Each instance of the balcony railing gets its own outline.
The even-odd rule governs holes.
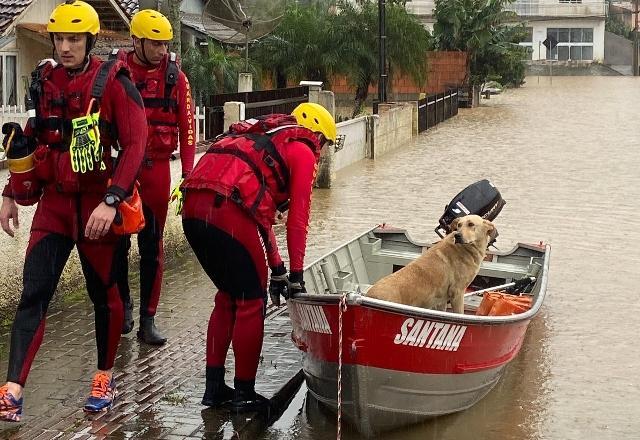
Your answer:
[[[604,0],[518,0],[505,8],[515,12],[520,16],[566,17],[605,17],[608,6]],[[434,0],[414,0],[406,3],[406,7],[409,12],[416,15],[425,16],[432,16],[435,5]]]
[[[509,10],[513,11],[520,16],[560,17],[604,17],[606,14],[607,6],[604,0],[588,0],[576,1],[568,0],[564,1],[560,0],[551,1],[537,0],[519,0],[505,7]]]

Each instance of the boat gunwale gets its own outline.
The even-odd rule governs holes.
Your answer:
[[[543,253],[544,257],[542,268],[542,278],[538,280],[540,287],[536,300],[529,310],[523,313],[505,316],[494,316],[462,315],[456,313],[422,308],[367,297],[355,291],[349,291],[334,293],[315,294],[311,293],[298,293],[289,300],[297,303],[305,301],[316,303],[339,303],[345,293],[347,297],[347,304],[352,306],[357,305],[368,308],[420,318],[436,318],[442,321],[479,325],[490,325],[511,324],[532,319],[539,311],[545,298],[548,279],[550,248],[549,244],[545,244]],[[381,228],[381,226],[376,226],[328,252],[305,267],[305,271],[318,264],[338,250],[358,240],[362,237]],[[522,247],[529,249],[540,246],[517,242],[510,250],[502,252],[492,252],[493,255],[504,256],[512,254]],[[387,232],[404,233],[410,243],[419,246],[428,246],[428,244],[422,244],[412,240],[405,229],[395,228]]]

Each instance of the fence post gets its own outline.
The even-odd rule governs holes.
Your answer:
[[[320,91],[318,95],[318,103],[327,109],[331,114],[335,121],[335,94],[331,91]]]
[[[231,124],[245,119],[245,103],[232,101],[230,102],[226,102],[223,107],[224,111],[224,125],[225,131]]]
[[[309,86],[309,97],[308,102],[317,103],[322,104],[319,102],[320,98],[320,93],[322,89],[322,81],[308,81],[304,80],[299,83],[300,86]]]

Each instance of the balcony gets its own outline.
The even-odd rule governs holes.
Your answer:
[[[598,17],[606,17],[607,6],[604,0],[519,0],[507,6],[506,9],[510,10],[523,17]]]
[[[607,5],[604,0],[519,0],[507,6],[506,9],[516,12],[519,16],[530,17],[606,17]],[[413,0],[406,3],[406,9],[412,14],[423,17],[432,17],[435,4],[435,0]]]

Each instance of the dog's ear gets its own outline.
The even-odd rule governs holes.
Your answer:
[[[498,233],[496,228],[494,224],[491,222],[485,219],[486,220],[483,220],[487,229],[487,232],[489,236],[491,241],[495,239],[497,237]]]
[[[457,227],[459,222],[459,218],[454,218],[452,222],[450,223],[449,228],[449,232],[452,232],[457,230]]]

